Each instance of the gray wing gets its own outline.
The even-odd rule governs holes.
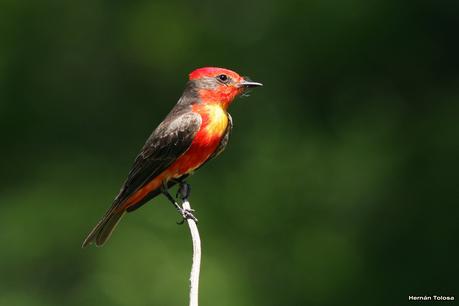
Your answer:
[[[189,111],[182,113],[172,113],[159,125],[148,139],[138,156],[136,158],[127,178],[113,204],[113,208],[121,204],[134,193],[141,188],[166,169],[183,154],[187,151],[200,127],[202,119],[200,115]]]

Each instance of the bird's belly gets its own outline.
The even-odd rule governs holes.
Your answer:
[[[188,150],[174,162],[164,171],[130,197],[126,202],[124,208],[128,207],[137,203],[145,197],[149,193],[161,187],[162,182],[177,178],[190,173],[202,165],[216,150],[225,134],[228,124],[228,115],[220,106],[206,105],[192,110],[201,115],[202,121],[201,126],[194,138]]]
[[[218,105],[206,105],[204,106],[199,106],[193,109],[201,115],[202,119],[201,127],[191,144],[190,148],[168,168],[167,178],[177,178],[191,172],[202,165],[216,150],[225,134],[228,124],[228,117],[225,111]]]
[[[202,144],[198,141],[192,144],[188,151],[183,155],[167,170],[168,174],[167,176],[171,178],[177,178],[189,173],[201,166],[212,154],[216,149],[221,139],[216,137],[210,141]]]

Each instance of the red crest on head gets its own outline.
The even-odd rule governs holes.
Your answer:
[[[233,79],[238,80],[240,77],[237,73],[231,70],[223,68],[213,67],[202,67],[204,68],[199,68],[195,70],[189,74],[189,78],[190,80],[194,80],[199,79],[205,77],[215,77],[221,74],[225,74],[232,78]]]

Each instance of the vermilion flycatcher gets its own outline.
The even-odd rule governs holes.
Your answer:
[[[262,86],[261,83],[253,82],[228,69],[209,67],[194,70],[189,76],[189,81],[180,99],[172,110],[153,132],[136,158],[127,178],[112,205],[83,242],[83,247],[94,243],[98,246],[102,245],[108,238],[124,213],[133,211],[161,193],[163,193],[179,211],[184,219],[189,218],[195,219],[191,212],[181,208],[167,190],[178,183],[181,190],[190,190],[184,179],[208,161],[221,153],[227,145],[232,127],[232,119],[227,109],[234,99],[248,88]]]

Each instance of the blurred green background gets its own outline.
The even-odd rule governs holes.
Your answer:
[[[407,305],[409,295],[454,295],[458,293],[459,227],[458,223],[459,117],[459,1],[367,1],[363,0],[279,1],[62,1],[52,0],[34,1],[2,0],[0,6],[0,125],[1,136],[0,235],[0,305],[187,305],[191,244],[187,226],[177,226],[178,215],[163,197],[124,218],[105,248],[80,249],[83,238],[110,205],[143,142],[180,96],[189,72],[204,65],[226,67],[264,83],[265,87],[253,91],[250,98],[239,98],[230,109],[234,122],[233,135],[226,152],[189,180],[193,187],[192,204],[197,211],[203,243],[203,260],[200,291],[201,305]]]

